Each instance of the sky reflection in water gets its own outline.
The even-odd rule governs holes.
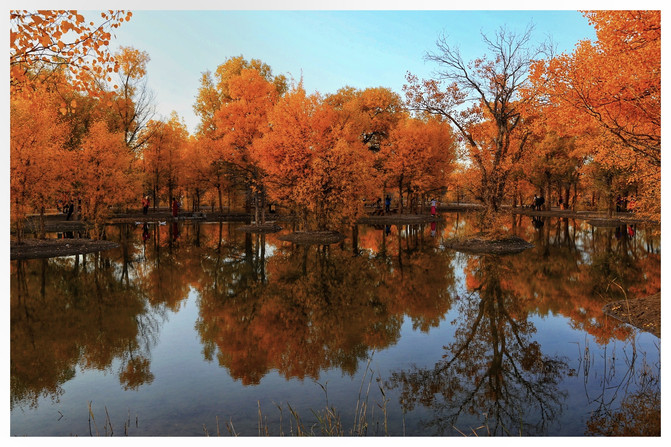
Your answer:
[[[75,435],[102,434],[156,435],[259,434],[259,410],[269,433],[290,435],[297,427],[288,405],[299,414],[306,429],[321,433],[311,409],[321,414],[327,405],[338,410],[345,435],[367,423],[367,435],[386,433],[394,435],[473,435],[577,435],[618,433],[618,420],[640,435],[659,426],[659,339],[604,316],[601,310],[608,301],[649,295],[660,290],[660,241],[641,228],[595,228],[585,222],[554,219],[534,222],[527,217],[510,218],[512,230],[537,246],[520,254],[500,257],[468,255],[440,248],[442,239],[471,232],[469,215],[448,214],[436,227],[359,226],[343,243],[326,247],[292,245],[278,240],[276,235],[250,235],[235,230],[235,223],[181,224],[174,226],[109,226],[108,238],[122,243],[119,249],[95,255],[11,263],[11,326],[10,395],[12,435]],[[363,404],[367,410],[365,421],[355,416]],[[89,401],[96,423],[89,424]]]

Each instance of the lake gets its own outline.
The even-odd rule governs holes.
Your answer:
[[[120,248],[96,254],[11,262],[10,429],[11,436],[198,436],[324,434],[479,436],[588,435],[621,434],[623,419],[634,433],[660,425],[660,339],[602,314],[607,302],[651,295],[660,290],[660,238],[642,226],[595,227],[581,220],[511,216],[512,231],[536,246],[519,254],[504,256],[463,254],[443,247],[444,239],[473,233],[474,217],[467,213],[446,213],[436,225],[357,226],[344,242],[327,246],[296,245],[277,239],[291,229],[264,236],[236,231],[240,223],[197,223],[107,226],[107,239],[120,243]]]

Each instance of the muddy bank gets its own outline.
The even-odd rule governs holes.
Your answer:
[[[651,333],[661,338],[661,292],[650,296],[642,298],[619,301],[607,304],[603,309],[604,313],[618,320],[632,325],[637,328]]]
[[[474,254],[492,254],[501,255],[518,253],[530,248],[534,248],[534,245],[521,238],[514,236],[493,240],[486,239],[481,237],[476,236],[474,237],[448,239],[443,244],[446,248],[450,248],[462,252]]]
[[[369,216],[361,218],[356,222],[359,224],[384,225],[403,225],[422,224],[436,222],[440,219],[438,216],[432,216],[428,214],[422,215],[418,214],[406,215],[388,214],[390,215],[373,216]]]
[[[108,250],[119,247],[119,244],[109,241],[104,241],[85,239],[50,239],[45,240],[29,239],[18,245],[15,241],[10,242],[10,260],[46,258],[90,253]]]
[[[344,235],[340,233],[332,231],[316,231],[312,232],[294,232],[284,236],[279,237],[278,239],[291,242],[295,244],[304,245],[309,245],[313,244],[326,245],[340,242],[345,239]]]
[[[262,224],[258,224],[246,225],[235,228],[235,231],[243,232],[248,233],[258,233],[260,234],[275,233],[283,229],[282,227],[273,222]]]

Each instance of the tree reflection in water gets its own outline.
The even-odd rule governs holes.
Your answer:
[[[549,357],[531,337],[536,330],[528,320],[529,316],[563,315],[570,318],[572,326],[593,336],[603,347],[613,340],[629,341],[635,332],[630,326],[607,318],[601,309],[607,302],[623,299],[623,290],[629,297],[650,295],[660,290],[659,254],[650,238],[640,238],[630,229],[620,229],[619,237],[614,228],[599,229],[584,223],[562,219],[528,219],[531,225],[524,225],[522,216],[512,218],[512,231],[535,243],[535,248],[516,255],[502,257],[484,256],[466,256],[465,281],[469,295],[459,298],[457,326],[453,340],[445,349],[444,357],[431,368],[414,368],[393,373],[386,385],[401,390],[400,402],[406,412],[418,405],[428,407],[435,416],[425,424],[440,435],[483,427],[491,434],[545,434],[563,411],[566,393],[558,388],[565,377],[576,373],[568,369],[568,358]],[[655,413],[655,400],[636,398],[645,395],[636,391],[623,402],[620,409],[612,409],[629,387],[618,387],[622,392],[588,397],[593,412],[588,432],[599,433],[599,424],[622,424],[621,433],[625,418],[633,419],[632,409],[644,405],[649,410],[638,412],[659,422],[659,412]],[[604,383],[617,379],[629,383],[632,373],[612,365],[612,371],[597,378]],[[448,218],[445,237],[459,236],[463,223],[450,223]],[[659,385],[648,379],[647,389],[658,393]]]
[[[52,260],[19,261],[14,264],[15,271],[11,283],[10,406],[23,405],[35,406],[41,396],[57,399],[62,393],[61,386],[75,376],[75,368],[109,370],[115,358],[120,360],[118,375],[121,385],[126,389],[136,389],[144,383],[151,383],[153,379],[149,366],[150,349],[155,343],[159,327],[158,315],[146,308],[143,291],[135,285],[125,284],[115,265],[102,254],[91,254],[74,257]]]
[[[582,375],[586,397],[593,408],[586,423],[585,435],[630,436],[660,436],[661,424],[660,362],[649,363],[645,352],[640,360],[637,345],[637,336],[633,335],[626,340],[621,354],[614,349],[609,353],[606,345],[597,361],[595,354],[590,354],[589,344],[585,345],[578,374]],[[591,370],[601,370],[603,374],[594,374]],[[624,353],[623,358],[617,358]],[[603,367],[599,362],[603,362]]]
[[[357,242],[354,249],[344,246],[302,246],[285,244],[275,248],[272,257],[265,259],[264,236],[244,236],[253,241],[244,252],[217,252],[208,261],[211,281],[204,283],[201,290],[200,317],[196,325],[203,343],[205,357],[227,367],[231,375],[245,384],[255,384],[273,368],[287,378],[319,378],[321,371],[335,367],[350,375],[355,373],[360,363],[370,351],[384,348],[399,340],[402,320],[406,314],[423,330],[436,325],[450,306],[450,295],[446,292],[454,280],[450,265],[451,256],[428,244],[424,246],[418,243],[420,236],[417,231],[409,231],[383,244],[395,244],[393,262],[386,257],[362,256]],[[368,242],[370,234],[364,233],[360,242]]]
[[[427,428],[433,428],[436,435],[454,434],[457,429],[469,430],[485,423],[490,434],[527,435],[544,434],[548,425],[562,413],[562,402],[567,394],[557,388],[567,370],[567,360],[543,354],[540,345],[531,338],[536,328],[528,320],[527,304],[520,301],[515,293],[503,286],[502,278],[511,276],[509,257],[482,256],[469,258],[467,282],[470,294],[459,299],[459,316],[453,342],[446,346],[444,357],[431,368],[413,368],[407,371],[394,372],[388,382],[388,387],[401,389],[400,401],[405,411],[411,411],[417,403],[429,407],[434,411],[434,419],[426,423]]]
[[[446,222],[437,224],[435,238],[429,226],[358,227],[348,241],[326,247],[293,245],[279,241],[276,236],[235,232],[236,224],[220,223],[171,226],[120,226],[107,228],[108,237],[122,244],[119,250],[77,257],[11,262],[11,407],[36,405],[42,396],[58,401],[64,383],[72,379],[79,368],[114,372],[122,389],[138,390],[153,380],[151,353],[168,313],[178,312],[192,291],[199,309],[196,327],[205,360],[216,362],[243,385],[259,383],[271,370],[288,379],[319,378],[321,372],[335,368],[352,377],[372,350],[383,351],[401,340],[401,324],[409,318],[413,330],[447,329],[443,320],[450,309],[459,313],[455,335],[434,368],[414,368],[394,373],[386,383],[400,393],[404,411],[423,404],[436,413],[427,425],[442,435],[485,425],[496,434],[544,434],[564,410],[565,395],[559,381],[574,378],[565,358],[551,357],[534,338],[535,328],[528,318],[564,317],[580,337],[589,335],[602,347],[616,340],[629,340],[635,332],[629,325],[606,318],[601,309],[609,301],[655,293],[660,290],[659,243],[644,232],[591,227],[584,222],[543,218],[538,226],[524,215],[512,220],[513,232],[536,244],[536,248],[506,258],[462,256],[441,247],[442,239],[470,231],[468,216],[445,215]],[[614,433],[638,433],[631,426],[643,427],[646,414],[651,417],[647,427],[659,426],[658,381],[645,381],[640,368],[637,380],[624,379],[618,397],[589,395],[592,414],[586,431],[600,435],[610,425]],[[466,295],[461,290],[462,271],[465,275]]]

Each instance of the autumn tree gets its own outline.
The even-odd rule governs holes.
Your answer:
[[[152,191],[154,206],[155,210],[162,197],[169,203],[178,187],[181,186],[181,179],[183,152],[188,140],[188,130],[177,114],[173,111],[168,121],[151,120],[145,128],[147,142],[144,148],[142,156],[144,175],[144,182],[147,189]]]
[[[325,103],[333,107],[340,115],[341,125],[347,129],[347,133],[354,141],[359,140],[370,150],[378,153],[384,140],[388,138],[391,130],[397,123],[403,110],[403,105],[399,95],[385,87],[367,88],[362,90],[358,90],[351,87],[343,87],[334,94],[327,95],[324,99]]]
[[[448,43],[447,37],[442,36],[437,40],[437,52],[427,54],[426,59],[438,64],[438,79],[420,80],[412,74],[407,75],[408,84],[404,87],[409,107],[414,110],[441,115],[453,125],[456,132],[462,136],[468,148],[467,156],[478,169],[481,177],[481,199],[489,216],[498,212],[511,171],[526,151],[530,132],[528,128],[529,114],[526,109],[535,95],[521,95],[528,84],[528,70],[536,54],[530,50],[531,30],[530,26],[520,35],[501,28],[491,39],[483,35],[483,39],[491,54],[491,59],[483,58],[465,63],[458,48]],[[452,82],[446,87],[442,87],[442,81]]]
[[[577,191],[577,184],[580,177],[580,171],[585,160],[581,147],[576,141],[575,137],[561,135],[547,129],[536,140],[533,144],[533,149],[522,163],[518,167],[524,174],[524,178],[534,185],[536,194],[545,197],[546,201],[544,206],[549,209],[557,204],[560,197],[563,204],[575,208],[576,194],[571,195],[571,190]],[[529,204],[531,198],[527,198],[525,203]]]
[[[399,95],[388,88],[382,87],[373,87],[360,90],[347,86],[340,89],[335,93],[324,96],[324,102],[333,108],[338,114],[337,126],[341,127],[347,140],[363,150],[374,154],[371,158],[369,153],[361,154],[373,164],[367,176],[359,178],[359,182],[365,183],[365,198],[385,196],[386,188],[383,164],[385,160],[381,150],[388,141],[392,130],[401,118],[404,112],[404,106]]]
[[[208,159],[208,152],[199,139],[194,136],[190,136],[183,146],[182,157],[182,166],[181,183],[191,198],[192,207],[193,211],[199,211],[205,197],[206,192],[211,189],[212,181],[209,177],[211,170],[211,160]]]
[[[201,74],[201,84],[193,108],[195,113],[201,120],[197,127],[197,134],[215,137],[218,127],[215,122],[215,114],[223,105],[231,100],[229,85],[231,79],[241,74],[243,70],[249,69],[257,71],[260,76],[274,85],[279,96],[288,90],[286,75],[273,75],[271,67],[267,64],[257,59],[246,60],[242,55],[229,58],[217,67],[214,73],[207,71]]]
[[[92,239],[102,238],[104,223],[112,211],[112,207],[126,206],[137,197],[137,192],[139,185],[139,180],[134,173],[132,157],[123,141],[123,135],[119,133],[110,133],[105,122],[97,122],[91,128],[75,158],[76,185],[76,191],[81,200],[83,221],[93,224]]]
[[[129,47],[122,47],[114,56],[114,60],[119,65],[115,78],[109,77],[100,81],[101,89],[108,91],[107,102],[113,111],[110,119],[119,130],[123,131],[125,144],[133,151],[138,151],[151,134],[143,131],[148,123],[153,117],[155,112],[154,95],[147,85],[147,65],[150,60],[148,53]]]
[[[132,13],[123,11],[112,11],[100,12],[101,22],[97,24],[93,21],[87,21],[83,15],[73,10],[41,10],[37,11],[14,10],[10,12],[10,89],[14,94],[37,82],[42,82],[55,72],[64,67],[71,76],[71,80],[77,89],[85,90],[94,89],[92,74],[99,75],[113,72],[117,67],[108,48],[112,35],[112,31],[131,18]]]
[[[208,71],[202,74],[201,82],[193,109],[200,121],[197,127],[197,134],[204,147],[213,153],[208,158],[212,160],[210,178],[214,178],[218,195],[220,212],[223,208],[222,191],[224,187],[240,185],[246,190],[246,207],[248,210],[252,196],[256,197],[256,193],[262,190],[258,181],[260,174],[249,162],[248,153],[250,143],[263,132],[263,126],[253,129],[254,124],[261,124],[268,107],[287,90],[287,78],[283,75],[273,75],[270,66],[257,59],[246,60],[243,56],[229,58],[215,70],[214,74]]]
[[[254,69],[243,69],[239,75],[231,78],[228,87],[230,98],[215,114],[215,121],[222,136],[215,141],[222,159],[229,168],[244,184],[249,194],[252,198],[255,210],[255,223],[264,222],[265,198],[264,172],[260,169],[256,161],[252,156],[252,146],[258,142],[269,128],[267,115],[278,99],[278,93],[276,87],[262,76],[260,72]],[[259,211],[263,212],[260,217]]]
[[[41,237],[44,237],[44,217],[45,208],[53,206],[56,201],[56,191],[66,172],[65,168],[69,157],[63,146],[67,136],[67,127],[59,122],[58,98],[46,90],[45,86],[41,85],[34,90],[13,98],[10,102],[10,214],[12,223],[16,225],[16,232],[19,243],[23,235],[24,221],[28,213],[38,209],[41,216]]]
[[[449,175],[454,168],[454,162],[456,157],[455,148],[455,139],[448,123],[439,117],[426,116],[422,119],[407,117],[403,119],[391,130],[388,144],[382,147],[381,154],[388,184],[397,185],[399,197],[399,213],[403,212],[403,194],[407,193],[407,203],[410,204],[411,195],[419,195],[423,197],[436,192],[447,185]]]
[[[642,184],[641,210],[654,219],[659,219],[661,210],[660,184],[661,178],[661,11],[593,11],[583,13],[596,30],[597,41],[581,41],[571,54],[563,54],[537,64],[534,74],[537,86],[547,86],[545,90],[555,102],[565,107],[567,114],[574,113],[595,124],[609,135],[601,149],[594,152],[593,156],[596,161],[628,171],[630,180]]]
[[[300,84],[283,96],[269,114],[270,129],[254,149],[254,155],[260,166],[267,173],[272,198],[288,204],[300,215],[303,227],[312,230],[338,229],[345,222],[354,222],[361,213],[363,205],[362,199],[365,195],[365,184],[361,179],[369,175],[372,164],[372,153],[366,150],[361,141],[352,142],[347,137],[347,132],[340,126],[335,125],[339,118],[338,112],[326,103],[317,94],[307,95]]]

